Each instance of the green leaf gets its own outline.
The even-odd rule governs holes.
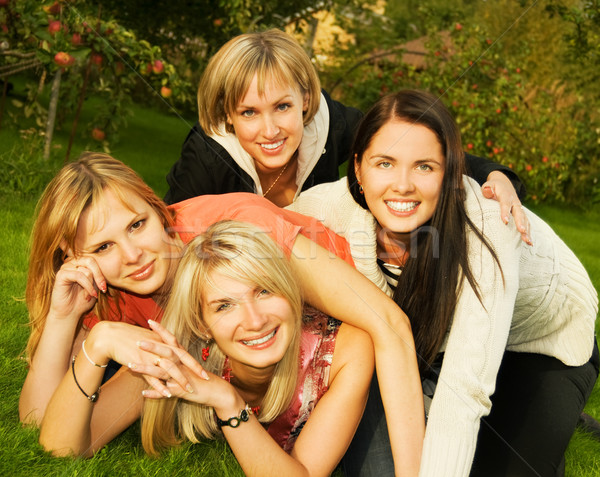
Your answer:
[[[35,36],[42,40],[44,40],[50,43],[51,43],[55,40],[54,39],[51,34],[46,30],[48,29],[36,29],[34,33]]]
[[[70,53],[75,59],[79,61],[83,61],[91,52],[91,48],[83,48],[81,49],[75,50],[70,52]]]

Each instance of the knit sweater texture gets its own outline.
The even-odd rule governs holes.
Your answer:
[[[469,264],[482,297],[482,304],[466,280],[461,290],[453,319],[442,349],[445,353],[437,388],[429,411],[420,476],[468,476],[472,464],[481,417],[489,414],[497,373],[505,350],[543,354],[554,357],[570,366],[581,366],[589,360],[593,346],[595,321],[598,310],[598,296],[585,269],[573,253],[545,222],[526,208],[533,246],[523,243],[512,218],[508,225],[501,223],[498,202],[484,198],[477,183],[465,175],[466,210],[469,217],[491,244],[501,264],[502,273],[488,250],[472,231],[467,230]],[[376,222],[371,213],[358,205],[351,196],[345,178],[333,183],[319,185],[303,193],[289,208],[318,219],[335,232],[348,240],[356,268],[387,293],[391,292],[376,261]]]

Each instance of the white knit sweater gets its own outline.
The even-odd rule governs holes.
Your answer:
[[[555,357],[570,366],[582,365],[590,359],[593,345],[595,320],[598,312],[598,296],[584,268],[572,252],[544,221],[527,209],[526,214],[530,223],[533,246],[524,245],[512,220],[507,226],[501,222],[498,203],[484,198],[477,183],[466,176],[464,182],[467,194],[465,205],[469,217],[491,243],[501,264],[505,282],[490,253],[472,231],[467,234],[470,266],[483,298],[483,307],[468,283],[461,290],[452,324],[446,339],[444,361],[435,394],[429,411],[420,476],[469,476],[481,417],[489,414],[496,377],[504,350],[538,353]],[[328,227],[348,240],[357,269],[389,294],[390,290],[376,262],[376,223],[372,215],[357,204],[348,191],[346,177],[334,183],[322,184],[305,192],[288,208],[319,219]]]

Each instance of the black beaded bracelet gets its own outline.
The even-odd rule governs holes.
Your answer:
[[[75,368],[74,370],[76,356],[73,356],[72,363],[72,372],[75,383],[80,390],[85,396],[87,399],[93,403],[97,401],[98,397],[99,397],[100,387],[99,387],[97,391],[91,395],[88,395],[83,389],[78,382],[75,373]]]
[[[241,410],[239,417],[237,416],[232,417],[226,420],[221,420],[217,415],[216,418],[217,424],[220,428],[224,426],[229,426],[233,428],[237,428],[242,422],[248,422],[250,415],[254,413],[247,403],[245,408]]]

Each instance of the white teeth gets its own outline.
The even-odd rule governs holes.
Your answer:
[[[392,209],[396,211],[402,212],[406,212],[412,210],[418,206],[420,202],[402,202],[390,201],[386,201],[386,204]]]
[[[275,143],[265,144],[261,144],[261,148],[262,147],[266,149],[275,149],[280,146],[284,143],[284,140],[281,140]]]
[[[254,346],[259,345],[266,342],[272,338],[275,334],[277,330],[273,330],[271,333],[259,339],[247,341],[243,340],[242,341],[245,345],[250,346]]]

